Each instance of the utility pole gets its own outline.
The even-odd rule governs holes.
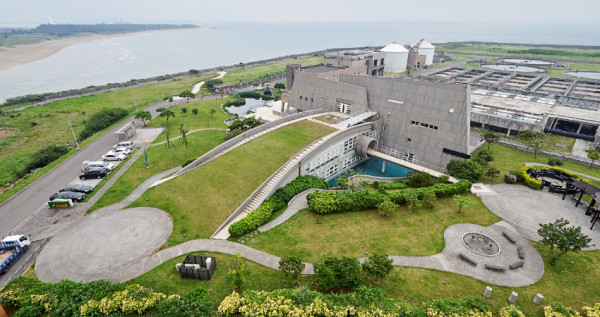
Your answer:
[[[77,151],[79,151],[80,150],[79,145],[73,130],[69,119],[67,116],[68,123],[73,136],[75,142],[77,147]]]
[[[137,106],[133,92],[133,88],[131,91],[132,97],[136,111],[137,113],[138,111],[138,110]]]

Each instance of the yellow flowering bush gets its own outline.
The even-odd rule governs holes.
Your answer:
[[[116,292],[111,295],[100,300],[90,300],[85,304],[80,307],[80,313],[84,316],[88,315],[101,314],[107,315],[120,310],[122,312],[127,314],[134,313],[140,314],[154,307],[162,300],[166,298],[165,294],[150,291],[136,284],[128,286],[125,290]]]
[[[582,308],[583,314],[586,317],[600,317],[600,303],[597,303],[592,307],[587,306]]]
[[[49,312],[53,309],[53,305],[57,303],[56,299],[53,300],[49,299],[48,295],[46,294],[31,294],[33,295],[30,295],[32,303],[40,304],[45,310],[45,311]]]
[[[580,314],[572,308],[563,306],[559,303],[553,303],[553,304],[546,306],[544,306],[544,317],[565,317],[580,316]]]
[[[518,309],[513,305],[503,307],[500,311],[500,317],[515,317],[513,316],[525,317],[525,315]]]
[[[426,313],[428,317],[491,317],[493,316],[491,312],[487,311],[488,312],[482,312],[478,310],[470,310],[466,312],[462,313],[456,313],[446,314],[430,307],[426,309]]]

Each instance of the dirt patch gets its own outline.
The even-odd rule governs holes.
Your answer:
[[[13,136],[19,133],[20,132],[18,129],[14,128],[0,128],[0,140],[10,136]]]

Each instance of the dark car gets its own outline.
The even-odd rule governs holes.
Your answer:
[[[105,177],[108,173],[108,169],[104,168],[99,168],[97,169],[91,169],[87,171],[80,174],[79,178],[83,180],[84,179],[95,178],[100,179]]]
[[[88,185],[80,184],[70,184],[66,186],[60,189],[59,188],[59,192],[64,192],[68,191],[73,192],[89,193],[93,191],[94,187]]]
[[[67,192],[62,192],[56,193],[51,196],[50,196],[49,200],[62,199],[70,199],[77,202],[80,202],[85,199],[86,195],[83,193],[77,192],[73,192],[65,191]]]

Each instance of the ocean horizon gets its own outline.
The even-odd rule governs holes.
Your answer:
[[[306,53],[330,48],[384,46],[395,41],[405,44],[410,44],[422,38],[434,43],[469,41],[529,44],[600,46],[600,24],[548,23],[450,22],[368,22],[224,23],[194,22],[198,26],[210,28],[126,35],[79,43],[68,47],[47,58],[0,72],[0,102],[12,97],[82,88],[93,85],[100,85],[187,71],[191,69],[204,69],[273,58],[285,55]]]

